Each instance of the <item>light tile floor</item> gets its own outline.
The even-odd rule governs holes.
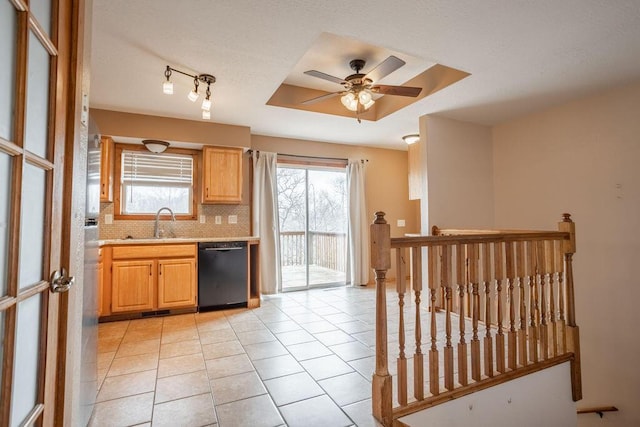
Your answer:
[[[287,293],[265,298],[260,308],[230,310],[99,324],[99,392],[91,426],[181,426],[258,427],[295,426],[314,427],[378,426],[371,414],[371,377],[374,367],[374,347],[375,294],[372,287],[342,287]]]

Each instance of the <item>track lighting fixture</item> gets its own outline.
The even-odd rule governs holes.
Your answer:
[[[163,93],[170,95],[173,94],[173,84],[170,79],[173,71],[177,73],[193,78],[194,86],[187,96],[190,101],[195,102],[199,96],[199,85],[202,83],[207,85],[206,92],[205,91],[206,97],[203,101],[201,106],[202,110],[202,118],[206,120],[210,120],[211,114],[210,115],[211,105],[211,85],[216,82],[215,76],[208,74],[202,74],[194,75],[178,70],[167,65],[164,74],[166,79],[163,83]]]

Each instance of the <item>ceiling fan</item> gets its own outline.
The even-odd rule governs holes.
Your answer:
[[[359,114],[369,109],[375,102],[372,94],[393,95],[400,96],[417,97],[423,88],[417,87],[384,85],[374,84],[378,81],[404,65],[405,61],[391,55],[366,74],[360,73],[367,61],[360,59],[354,59],[349,62],[350,68],[356,72],[342,79],[316,70],[305,71],[304,74],[343,85],[344,90],[327,94],[304,101],[302,104],[308,105],[341,95],[341,102],[348,110],[356,112],[356,116],[360,122]]]

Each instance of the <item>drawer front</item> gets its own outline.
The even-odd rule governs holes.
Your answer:
[[[197,254],[196,244],[175,244],[171,245],[132,245],[114,246],[112,249],[112,259],[143,259],[154,258],[177,257],[195,257]]]

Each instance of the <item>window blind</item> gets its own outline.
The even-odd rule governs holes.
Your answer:
[[[122,155],[122,183],[132,185],[158,184],[167,186],[176,185],[191,185],[193,173],[193,157],[189,155],[184,155],[168,153],[160,154],[123,150]]]

